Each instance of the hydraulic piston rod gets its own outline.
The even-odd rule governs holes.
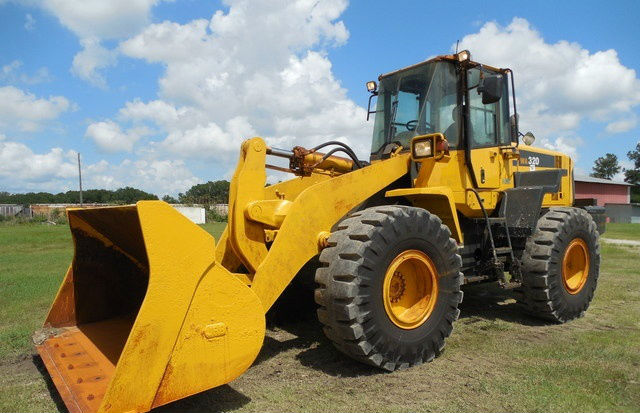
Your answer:
[[[315,170],[319,170],[330,171],[340,173],[346,173],[352,171],[355,164],[353,160],[329,154],[318,152],[312,149],[308,150],[300,146],[296,146],[291,150],[287,150],[275,148],[267,148],[267,154],[278,157],[289,159],[289,171],[297,175],[306,176],[310,175]],[[280,170],[286,169],[270,165],[266,166],[270,168]]]

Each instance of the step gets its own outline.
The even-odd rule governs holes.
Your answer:
[[[489,217],[488,219],[489,223],[493,225],[498,224],[506,224],[506,218],[502,217]],[[477,223],[483,224],[487,223],[486,222],[485,218],[474,218],[473,221]]]
[[[496,254],[499,255],[504,255],[511,254],[512,250],[512,248],[508,247],[496,247],[495,250]]]

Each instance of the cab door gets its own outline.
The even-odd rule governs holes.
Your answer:
[[[506,76],[501,99],[498,102],[486,105],[482,103],[482,97],[477,91],[477,86],[480,80],[481,69],[475,68],[467,70],[467,86],[468,90],[467,104],[468,108],[467,133],[471,150],[471,161],[478,188],[500,188],[504,182],[511,181],[505,161],[500,151],[499,146],[510,145],[509,120],[509,106]]]

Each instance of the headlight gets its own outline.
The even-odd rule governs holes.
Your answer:
[[[422,140],[413,142],[413,146],[412,151],[414,158],[422,158],[432,156],[433,151],[432,150],[432,141],[433,140],[429,139]]]

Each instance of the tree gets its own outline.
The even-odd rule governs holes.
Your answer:
[[[593,167],[593,171],[590,175],[597,178],[610,179],[615,175],[622,169],[618,162],[617,156],[615,154],[607,153],[604,157],[600,157],[596,159]]]
[[[631,202],[640,202],[640,142],[638,142],[635,149],[627,153],[629,160],[633,161],[634,165],[634,169],[626,169],[624,173],[625,177],[625,182],[632,184],[631,191]]]
[[[178,202],[178,200],[173,197],[169,195],[165,195],[162,199],[163,201],[168,203],[171,204],[177,204]]]
[[[179,193],[179,201],[182,203],[213,204],[228,203],[229,189],[230,183],[225,180],[213,181],[215,182],[210,181],[202,184],[198,184],[193,186],[183,194],[184,193]]]
[[[120,188],[113,192],[112,202],[117,203],[129,204],[134,203],[140,200],[156,200],[159,198],[157,196],[132,187],[127,187],[123,188]]]

